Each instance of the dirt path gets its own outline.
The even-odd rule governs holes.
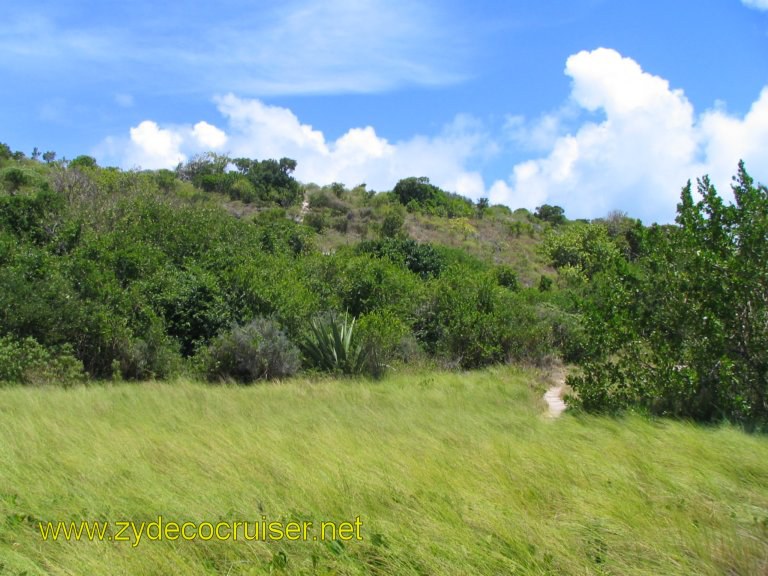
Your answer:
[[[547,417],[552,418],[557,418],[568,408],[562,398],[565,390],[565,372],[562,368],[558,368],[553,371],[551,377],[553,384],[544,395],[544,399],[548,407]]]
[[[301,207],[298,219],[298,223],[302,223],[306,214],[308,213],[309,209],[309,202],[307,197],[305,193]]]

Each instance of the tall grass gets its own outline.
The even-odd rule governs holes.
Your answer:
[[[533,373],[507,368],[468,374],[434,373],[395,376],[380,383],[347,380],[297,381],[248,387],[210,387],[190,382],[133,384],[68,389],[14,388],[0,390],[0,574],[414,574],[680,574],[765,574],[768,568],[768,441],[730,428],[704,428],[678,423],[572,416],[550,421],[540,416],[544,410]],[[362,542],[143,542],[135,547],[123,542],[43,542],[37,527],[38,520],[156,520],[158,515],[177,521],[216,521],[220,519],[344,521],[361,517]]]

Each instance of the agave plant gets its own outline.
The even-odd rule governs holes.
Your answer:
[[[301,346],[304,355],[313,365],[322,370],[336,373],[355,374],[361,373],[366,365],[367,355],[361,343],[353,343],[353,335],[356,318],[349,320],[347,314],[342,317],[334,315],[312,319],[310,327],[310,333]]]

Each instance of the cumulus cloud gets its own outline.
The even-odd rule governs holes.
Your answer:
[[[603,216],[616,208],[647,221],[672,222],[681,187],[689,180],[709,173],[722,195],[729,195],[730,178],[742,158],[751,174],[762,182],[768,177],[768,86],[744,116],[731,114],[721,106],[698,114],[682,90],[671,87],[667,80],[643,70],[637,62],[610,49],[601,48],[572,55],[566,62],[565,72],[572,80],[571,94],[559,109],[532,121],[511,115],[494,133],[472,116],[459,115],[439,132],[390,143],[371,126],[352,128],[335,140],[328,139],[323,132],[303,122],[289,109],[229,94],[214,99],[224,123],[219,127],[206,122],[183,126],[161,126],[146,120],[130,130],[130,140],[111,139],[102,148],[103,155],[121,160],[124,166],[171,167],[193,154],[211,149],[254,159],[290,157],[298,161],[296,175],[301,181],[327,184],[336,181],[352,186],[364,182],[376,190],[390,190],[399,179],[410,176],[427,176],[437,185],[475,199],[486,196],[493,202],[532,209],[544,203],[561,205],[570,218]],[[475,167],[493,159],[497,164],[507,158],[506,178],[489,181]]]
[[[168,168],[186,160],[186,156],[179,150],[183,142],[183,136],[171,129],[161,129],[154,121],[143,121],[137,126],[130,129],[130,143],[127,147],[125,161],[130,167],[137,166],[148,169]]]
[[[758,9],[756,10],[768,11],[768,0],[742,0],[743,4],[748,7]]]
[[[642,70],[639,64],[613,50],[601,48],[576,54],[567,59],[565,72],[572,80],[570,103],[585,112],[602,118],[582,120],[573,130],[565,130],[556,116],[548,116],[528,127],[523,120],[513,119],[512,128],[518,137],[534,143],[550,143],[545,156],[516,164],[508,181],[495,183],[491,188],[491,201],[531,208],[546,202],[563,206],[570,217],[597,217],[617,207],[647,221],[670,221],[673,217],[681,186],[688,180],[709,173],[722,194],[728,195],[730,179],[741,157],[759,178],[768,160],[768,91],[764,91],[749,113],[742,120],[721,110],[710,110],[698,116],[682,90],[671,88],[666,80]]]
[[[210,150],[217,150],[223,147],[227,142],[227,135],[220,129],[204,121],[200,121],[194,126],[191,132],[192,136],[200,147]]]
[[[753,103],[750,110],[742,119],[720,110],[709,111],[703,114],[700,122],[707,166],[710,174],[716,182],[726,181],[735,169],[735,161],[743,158],[749,171],[762,179],[766,178],[765,168],[768,163],[768,86],[762,90],[757,101]]]
[[[298,161],[296,175],[301,181],[327,184],[337,181],[352,185],[365,182],[370,188],[378,190],[390,189],[401,177],[427,175],[439,186],[475,198],[482,196],[485,191],[482,175],[465,167],[471,158],[491,153],[481,125],[472,118],[460,115],[434,137],[417,136],[405,141],[392,143],[378,135],[372,126],[352,128],[335,140],[328,140],[322,132],[303,122],[288,108],[268,105],[257,99],[243,99],[231,94],[214,99],[226,123],[226,130],[203,121],[193,126],[170,126],[162,128],[152,121],[145,121],[130,130],[130,140],[108,139],[99,150],[101,156],[119,159],[124,167],[170,168],[195,153],[212,149],[225,151],[233,157],[268,158],[290,157]]]

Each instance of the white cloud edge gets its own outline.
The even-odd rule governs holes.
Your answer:
[[[762,11],[768,11],[768,0],[742,0],[742,4],[749,8],[751,8]]]

